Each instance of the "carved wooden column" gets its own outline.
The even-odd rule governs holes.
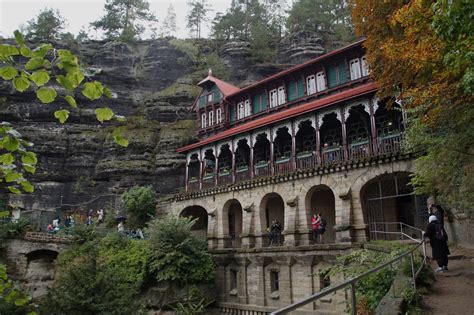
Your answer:
[[[294,122],[291,122],[291,126],[292,144],[292,155],[291,159],[292,163],[292,170],[296,170],[297,169],[296,154],[296,135]]]
[[[341,115],[341,126],[342,138],[343,154],[343,158],[347,161],[349,157],[348,154],[347,131],[346,133],[346,122],[345,124],[346,119],[343,107],[339,108]]]
[[[320,136],[320,132],[319,127],[320,129],[319,122],[319,116],[316,116],[315,125],[316,147],[316,154],[315,158],[316,162],[317,165],[321,165],[322,160],[321,159],[321,151]]]
[[[369,103],[369,107],[370,111],[369,115],[370,115],[371,135],[371,145],[372,155],[376,155],[377,153],[377,138],[376,127],[375,114],[376,110],[378,107],[378,102],[377,98],[373,98]]]

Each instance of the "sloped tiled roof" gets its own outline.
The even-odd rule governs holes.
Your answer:
[[[202,146],[246,132],[266,126],[271,124],[314,111],[316,109],[329,106],[337,103],[355,98],[359,96],[375,92],[377,89],[376,83],[371,82],[366,84],[335,94],[304,104],[281,111],[260,118],[234,127],[212,136],[206,139],[190,145],[177,149],[177,152],[185,152]]]

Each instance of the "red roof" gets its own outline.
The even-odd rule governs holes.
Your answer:
[[[325,107],[363,95],[375,92],[377,89],[376,83],[371,82],[361,86],[335,94],[301,105],[278,112],[260,118],[234,127],[212,136],[206,139],[190,145],[177,149],[177,152],[185,152],[201,146],[227,138],[245,132],[265,126],[310,112],[318,108]]]
[[[196,85],[200,86],[205,83],[205,82],[210,81],[216,84],[216,85],[223,94],[225,96],[238,92],[240,90],[239,88],[221,80],[212,76],[212,74],[210,74]]]
[[[314,59],[310,60],[306,62],[275,74],[262,80],[248,86],[240,89],[228,95],[228,97],[234,96],[240,93],[256,87],[263,84],[275,79],[299,70],[309,65],[319,62],[332,56],[360,45],[365,41],[365,37],[353,43],[330,52],[322,55]]]

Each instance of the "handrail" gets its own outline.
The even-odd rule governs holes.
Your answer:
[[[392,264],[401,260],[406,256],[410,255],[412,275],[412,284],[416,292],[416,278],[426,262],[425,242],[423,238],[420,240],[416,240],[417,244],[411,249],[386,262],[381,264],[358,276],[349,279],[337,285],[328,287],[313,295],[293,304],[287,306],[269,314],[274,315],[285,314],[313,302],[338,290],[351,286],[351,302],[352,306],[351,313],[355,315],[357,314],[357,307],[355,290],[355,286],[358,281]],[[424,254],[422,263],[416,272],[415,270],[414,259],[413,252],[421,246],[423,246],[423,254]],[[422,230],[406,225],[409,227],[422,231]]]

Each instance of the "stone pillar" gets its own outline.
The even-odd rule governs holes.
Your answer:
[[[273,257],[273,260],[280,266],[279,271],[279,278],[280,276],[279,283],[279,304],[283,306],[291,304],[294,302],[293,296],[292,273],[292,265],[296,262],[294,258],[290,256],[281,256],[277,257]]]
[[[252,298],[255,302],[250,304],[255,304],[261,306],[267,306],[266,296],[266,292],[265,269],[266,264],[265,263],[265,258],[257,255],[249,257],[253,271],[251,276],[253,279],[252,283],[256,285],[255,286],[252,291],[254,292]]]
[[[248,281],[247,270],[249,263],[250,265],[250,260],[244,257],[239,257],[235,259],[238,265],[239,265],[238,282],[238,299],[240,304],[249,304],[248,285]]]
[[[349,187],[339,190],[338,195],[335,199],[335,204],[336,224],[334,228],[335,232],[335,243],[343,243],[352,242],[351,231],[351,191]]]
[[[283,235],[284,235],[284,246],[296,246],[297,230],[296,225],[297,221],[298,209],[298,197],[294,197],[285,201],[287,206],[284,212],[285,214],[285,219]]]
[[[253,221],[252,219],[255,211],[254,210],[255,207],[253,202],[249,204],[244,204],[242,207],[243,211],[242,212],[242,228],[241,247],[244,248],[249,248],[255,246],[255,240],[253,234],[252,236],[252,231],[254,227],[253,225]]]

